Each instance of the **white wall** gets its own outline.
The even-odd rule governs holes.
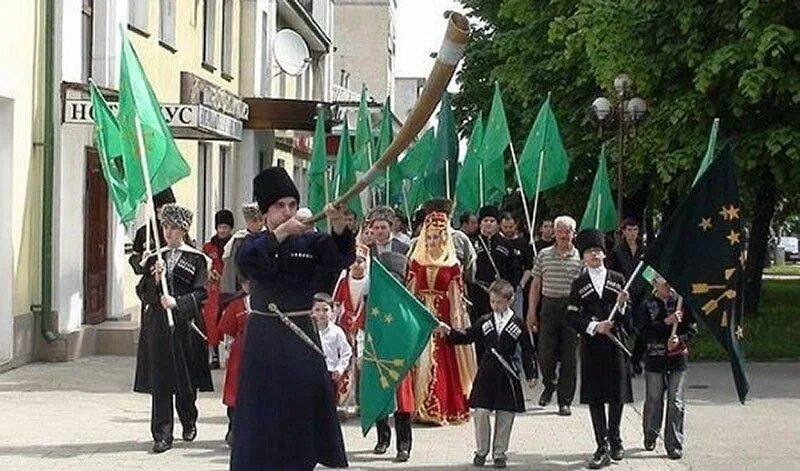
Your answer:
[[[53,230],[53,309],[58,314],[58,333],[65,334],[80,329],[83,317],[84,235],[85,150],[86,145],[92,145],[93,129],[89,126],[60,124],[60,105],[54,117],[56,129],[54,147]],[[82,27],[81,20],[82,0],[65,0],[57,4],[56,20],[55,69],[55,92],[60,100],[60,83],[64,81],[82,82],[82,50],[75,45],[80,43]]]
[[[5,224],[0,224],[0,293],[8,293],[0,298],[0,365],[12,359],[13,347],[12,278],[13,253],[12,248],[12,226],[7,219]],[[0,96],[0,170],[0,188],[8,189],[0,199],[0,214],[12,215],[12,205],[11,190],[13,182],[13,167],[14,143],[13,134],[14,124],[13,120],[14,108],[14,101]]]

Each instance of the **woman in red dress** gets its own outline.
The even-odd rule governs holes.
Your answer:
[[[462,270],[454,249],[450,232],[448,212],[434,211],[426,217],[420,236],[411,254],[407,275],[407,287],[439,319],[456,329],[464,329],[470,326],[469,317],[463,304],[463,287]],[[413,380],[417,421],[439,425],[464,423],[469,417],[468,397],[477,368],[474,349],[471,345],[455,346],[439,333],[435,333],[419,358]]]
[[[338,383],[337,394],[337,405],[346,407],[346,413],[355,413],[358,406],[357,402],[359,377],[360,369],[357,361],[362,357],[365,316],[364,315],[368,283],[369,247],[362,245],[356,245],[356,261],[347,269],[341,275],[334,290],[334,301],[339,304],[340,308],[337,324],[342,328],[353,351],[351,365],[342,376]]]

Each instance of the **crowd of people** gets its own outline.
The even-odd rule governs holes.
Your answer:
[[[653,451],[662,426],[665,393],[667,409],[663,440],[670,459],[683,457],[684,392],[689,342],[697,329],[691,311],[662,277],[653,279],[653,289],[640,277],[630,280],[644,248],[636,219],[623,220],[616,242],[597,230],[576,231],[576,220],[566,215],[542,221],[534,241],[516,216],[491,205],[459,216],[460,228],[452,227],[452,204],[446,200],[429,200],[410,220],[387,206],[373,207],[361,222],[347,209],[328,206],[325,231],[304,222],[297,188],[282,168],[269,168],[257,176],[253,184],[255,202],[242,205],[243,229],[236,231],[233,212],[224,209],[215,216],[216,233],[200,252],[187,239],[192,213],[177,204],[169,191],[155,196],[161,231],[137,231],[131,265],[142,278],[136,290],[142,301],[142,325],[134,390],[152,395],[153,452],[164,452],[173,446],[173,397],[186,442],[197,437],[196,392],[213,390],[210,369],[220,367],[219,345],[228,349],[223,401],[231,422],[225,439],[231,447],[232,470],[311,469],[318,463],[331,467],[348,466],[339,420],[359,413],[359,376],[363,357],[371,259],[379,261],[438,319],[439,325],[411,371],[397,384],[395,413],[377,420],[375,454],[385,454],[391,443],[391,421],[395,428],[396,462],[411,459],[413,422],[445,426],[474,421],[476,443],[473,465],[504,468],[515,414],[526,410],[522,382],[533,388],[540,374],[544,387],[537,404],[548,408],[554,397],[559,416],[570,416],[576,390],[577,362],[581,359],[580,403],[588,405],[597,447],[586,465],[595,470],[625,457],[619,428],[624,404],[632,401],[631,376],[644,374],[646,385],[643,431],[644,448]],[[620,347],[630,338],[632,353]],[[489,421],[495,415],[494,432]]]

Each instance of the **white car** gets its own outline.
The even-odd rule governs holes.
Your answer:
[[[785,260],[788,261],[796,262],[800,261],[800,251],[798,237],[792,236],[786,237],[780,237],[778,244],[778,246],[783,248],[785,252]]]

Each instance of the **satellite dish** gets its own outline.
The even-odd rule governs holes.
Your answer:
[[[273,44],[273,54],[278,65],[283,72],[291,76],[298,76],[303,74],[311,61],[308,46],[302,37],[296,31],[289,29],[283,29],[276,34]]]

